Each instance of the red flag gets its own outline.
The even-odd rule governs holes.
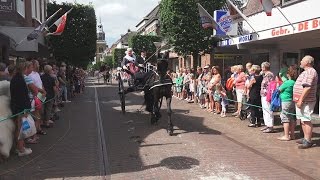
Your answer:
[[[266,12],[267,16],[271,16],[272,14],[272,9],[274,5],[272,1],[273,0],[260,0],[261,3],[265,12]]]
[[[67,12],[57,20],[57,21],[53,24],[57,26],[57,27],[56,31],[52,33],[48,33],[47,36],[50,35],[61,35],[64,31],[66,24],[67,18],[67,14],[73,9],[71,9]]]

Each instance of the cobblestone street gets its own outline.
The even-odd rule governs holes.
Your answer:
[[[294,141],[281,142],[276,139],[281,133],[267,134],[261,133],[258,128],[248,129],[247,122],[231,117],[223,118],[206,112],[194,104],[189,104],[184,101],[173,100],[173,120],[175,127],[174,136],[169,136],[166,131],[166,118],[165,111],[161,112],[163,116],[157,126],[150,125],[150,115],[143,111],[139,111],[143,102],[143,96],[139,93],[134,93],[126,96],[127,110],[125,115],[121,114],[116,86],[94,85],[88,84],[84,95],[78,97],[64,108],[60,119],[55,127],[49,131],[49,135],[41,139],[41,144],[32,146],[34,152],[32,156],[24,158],[19,158],[13,155],[6,163],[0,165],[0,179],[50,179],[54,178],[63,179],[102,179],[103,174],[107,174],[103,179],[164,179],[282,179],[320,179],[320,173],[318,169],[320,165],[318,146],[307,150],[299,150]],[[317,121],[315,131],[315,141],[319,144],[319,123]],[[97,119],[101,114],[102,128],[101,133],[99,129],[101,125]],[[100,106],[98,112],[95,104],[97,99]],[[281,131],[281,125],[276,130]],[[103,151],[104,143],[107,149]],[[97,93],[95,98],[95,88]]]

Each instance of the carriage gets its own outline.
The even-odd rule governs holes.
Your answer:
[[[171,119],[172,110],[171,109],[172,93],[171,89],[173,84],[171,78],[167,75],[168,65],[167,59],[163,58],[159,58],[157,62],[157,66],[148,65],[144,68],[140,67],[140,72],[135,74],[143,73],[143,77],[138,78],[134,75],[129,76],[128,83],[129,87],[127,89],[124,84],[124,78],[126,74],[130,74],[130,71],[132,71],[132,68],[135,68],[133,63],[129,65],[129,69],[125,69],[120,67],[117,68],[118,92],[120,100],[121,108],[122,113],[125,114],[126,110],[125,99],[127,93],[139,91],[143,91],[145,101],[146,111],[150,112],[151,116],[151,124],[156,124],[161,117],[160,111],[162,104],[163,98],[166,98],[167,105],[168,123],[167,131],[171,136],[173,133],[173,127]]]

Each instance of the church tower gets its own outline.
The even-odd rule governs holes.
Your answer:
[[[101,18],[100,21],[98,25],[97,40],[97,44],[96,42],[97,46],[96,57],[96,62],[104,61],[103,60],[104,56],[106,52],[107,46],[105,38],[105,33],[103,29],[103,26],[101,22]]]

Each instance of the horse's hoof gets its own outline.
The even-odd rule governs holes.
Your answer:
[[[151,119],[151,125],[152,125],[156,124],[157,120],[156,117],[152,116]]]

